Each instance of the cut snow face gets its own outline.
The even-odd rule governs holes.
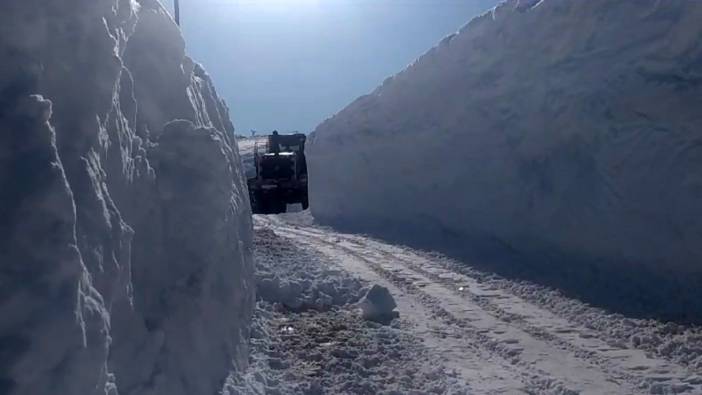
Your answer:
[[[440,250],[506,274],[556,286],[587,301],[629,314],[702,323],[702,204],[700,200],[702,159],[702,119],[699,108],[702,86],[701,2],[510,0],[469,23],[396,76],[320,125],[308,141],[311,210],[318,220],[345,229],[375,233],[389,239]]]
[[[181,32],[157,0],[3,0],[0,20],[0,318],[0,395],[48,394],[162,395],[213,394],[220,392],[225,379],[247,366],[247,341],[253,307],[252,222],[245,181],[227,109],[205,70],[187,57]]]

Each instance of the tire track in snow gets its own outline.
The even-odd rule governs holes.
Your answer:
[[[517,359],[513,358],[519,352],[495,341],[484,332],[472,327],[466,320],[458,318],[442,307],[442,300],[425,293],[419,288],[406,279],[386,270],[377,264],[349,251],[343,251],[354,258],[361,261],[381,279],[388,281],[390,284],[374,280],[391,289],[396,297],[401,292],[411,295],[415,300],[419,301],[423,308],[429,311],[429,318],[442,320],[441,328],[433,328],[431,334],[438,337],[455,339],[449,341],[451,345],[460,347],[459,355],[478,354],[480,359],[493,364],[498,360],[499,369],[510,372],[513,377],[518,377],[525,393],[577,394],[577,392],[567,388],[560,382],[544,371],[540,371],[527,366],[517,367]],[[295,235],[284,231],[276,231],[280,237],[288,237],[317,250],[334,259],[339,259],[338,248],[333,251],[325,250],[317,243],[312,242],[308,239],[302,240]],[[449,347],[444,347],[439,350],[443,352],[448,351]],[[347,270],[348,265],[339,265]],[[407,313],[403,312],[404,319]],[[510,390],[518,390],[517,387]]]
[[[339,245],[343,237],[326,233],[316,233],[308,229],[297,229],[266,219],[265,221],[278,233],[338,258],[339,252],[349,255],[362,262],[382,277],[413,296],[436,317],[442,319],[446,327],[453,328],[453,335],[472,348],[479,347],[493,357],[498,356],[501,361],[502,368],[510,371],[526,383],[527,391],[559,393],[634,393],[638,391],[623,377],[613,377],[600,369],[583,363],[573,363],[572,358],[577,360],[570,349],[566,355],[558,348],[531,334],[524,335],[510,322],[505,322],[491,315],[476,303],[465,299],[465,295],[448,295],[441,281],[430,278],[416,271],[412,273],[402,273],[402,266],[392,265],[386,267],[377,261],[389,259],[396,262],[401,260],[396,256],[374,246],[369,249],[357,244],[360,251],[347,245]],[[517,331],[517,335],[506,339],[502,336],[496,336],[493,330],[509,335]],[[387,253],[379,257],[367,251]],[[525,353],[532,353],[529,358],[524,358]],[[583,378],[583,372],[587,372],[587,377]],[[474,308],[466,311],[467,306]],[[447,304],[451,309],[444,308]],[[579,379],[572,378],[579,375]]]
[[[310,238],[374,264],[380,261],[400,263],[383,268],[386,278],[392,277],[394,283],[417,282],[420,288],[432,288],[430,293],[450,293],[463,299],[467,305],[475,305],[499,321],[496,326],[508,326],[490,334],[498,341],[519,345],[519,336],[511,336],[516,328],[534,339],[545,342],[552,347],[581,361],[589,367],[604,374],[609,381],[629,388],[625,393],[643,392],[662,393],[702,393],[699,377],[685,367],[664,358],[656,358],[637,348],[628,348],[616,339],[611,339],[596,331],[573,322],[505,290],[489,284],[483,284],[478,280],[454,269],[448,263],[441,261],[449,258],[429,258],[413,251],[357,235],[345,235],[314,227],[301,228],[280,218],[274,217],[263,220],[271,227],[294,233],[293,238]],[[417,281],[420,276],[425,279]]]
[[[486,273],[475,272],[470,266],[447,257],[387,244],[369,237],[343,234],[342,238],[358,247],[371,244],[366,250],[382,252],[441,282],[448,284],[454,289],[467,285],[478,288],[477,300],[482,303],[489,301],[486,308],[492,308],[499,314],[511,316],[526,323],[540,328],[544,326],[544,321],[552,323],[555,331],[546,331],[551,335],[558,335],[572,341],[576,335],[584,339],[595,339],[602,343],[592,349],[601,351],[602,347],[639,353],[631,362],[647,360],[656,364],[654,375],[666,370],[677,372],[678,379],[693,387],[693,393],[702,393],[700,364],[693,364],[699,349],[699,328],[678,326],[649,320],[628,319],[617,314],[612,315],[585,305],[581,302],[558,295],[555,301],[550,300],[544,305],[543,298],[544,294],[558,294],[552,290],[530,284],[495,278]],[[673,334],[677,337],[676,330],[687,332],[688,338],[669,338],[658,341],[665,342],[665,348],[676,347],[690,347],[691,355],[666,353],[641,341],[638,346],[630,343],[632,335],[638,337],[659,333],[663,336]],[[620,327],[625,326],[631,329],[627,336],[615,335],[603,329],[602,325]],[[305,228],[305,231],[311,231],[318,235],[323,235],[323,229]],[[558,304],[567,306],[580,305],[574,309],[564,309]],[[646,370],[646,365],[635,366],[636,371]],[[659,382],[660,376],[651,381]],[[623,358],[620,354],[614,358]],[[593,320],[598,322],[593,326]]]
[[[349,236],[346,241],[359,246],[349,247],[374,260],[373,254],[381,254],[384,258],[399,261],[406,267],[432,280],[436,283],[445,285],[451,292],[462,296],[502,321],[513,324],[534,337],[546,341],[563,350],[569,352],[588,363],[593,364],[617,379],[626,381],[638,388],[647,388],[654,393],[662,392],[681,393],[702,393],[702,386],[685,382],[695,381],[695,377],[687,368],[668,361],[648,357],[643,350],[630,349],[616,342],[599,339],[596,332],[583,328],[519,298],[490,286],[486,288],[474,279],[447,269],[426,258],[412,254],[395,246],[389,246],[373,240],[358,240],[358,236]],[[525,304],[528,308],[517,308],[518,312],[508,311]],[[310,232],[319,236],[324,235],[307,229],[300,232]],[[394,252],[385,251],[387,248],[398,249]],[[528,313],[538,312],[538,316],[533,316]]]

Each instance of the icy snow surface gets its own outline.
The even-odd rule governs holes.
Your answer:
[[[468,23],[460,32],[447,38],[402,72],[320,125],[308,141],[311,210],[317,219],[337,227],[375,233],[418,246],[435,248],[508,274],[560,287],[593,303],[629,314],[702,322],[702,136],[702,22],[702,1],[510,0]]]
[[[227,107],[217,95],[206,72],[185,55],[183,37],[166,11],[156,0],[3,0],[0,20],[0,306],[0,395],[60,394],[159,395],[214,394],[220,392],[226,378],[246,366],[247,340],[253,305],[252,225],[246,187]]]
[[[255,216],[255,259],[263,275],[258,275],[258,285],[275,275],[281,282],[308,283],[313,291],[302,297],[307,303],[290,307],[275,293],[261,292],[252,333],[252,366],[239,382],[230,382],[229,393],[372,393],[569,394],[702,394],[702,331],[698,327],[632,319],[593,308],[561,294],[529,282],[509,280],[435,253],[424,252],[357,234],[341,233],[315,224],[308,212],[275,216]],[[387,288],[396,301],[400,316],[389,327],[360,320],[356,301],[372,283]],[[323,287],[328,295],[349,294],[330,305],[316,303]]]

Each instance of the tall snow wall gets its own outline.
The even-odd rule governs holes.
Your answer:
[[[218,394],[246,363],[248,328],[253,305],[251,212],[227,106],[218,97],[206,72],[185,55],[183,37],[167,12],[156,0],[4,0],[0,21],[0,304],[0,394],[111,394]]]
[[[468,23],[459,33],[446,38],[412,65],[317,127],[309,142],[310,197],[313,214],[320,221],[395,237],[408,243],[428,245],[522,276],[572,291],[590,301],[630,313],[698,321],[702,320],[702,135],[702,1],[510,0]]]

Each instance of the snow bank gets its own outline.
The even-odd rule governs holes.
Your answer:
[[[226,378],[246,365],[248,332],[253,305],[252,225],[244,178],[228,112],[204,70],[186,57],[180,32],[162,6],[155,0],[67,0],[49,3],[37,0],[8,0],[0,17],[0,163],[0,325],[0,394],[213,394],[220,391]]]
[[[431,242],[443,249],[466,255],[468,247],[508,252],[512,263],[503,269],[559,285],[604,304],[619,304],[618,308],[661,313],[670,318],[702,319],[699,301],[702,278],[702,113],[698,110],[702,89],[702,2],[510,0],[471,22],[458,33],[447,38],[412,65],[319,126],[308,143],[311,206],[314,216],[323,222],[388,233],[408,243]]]

